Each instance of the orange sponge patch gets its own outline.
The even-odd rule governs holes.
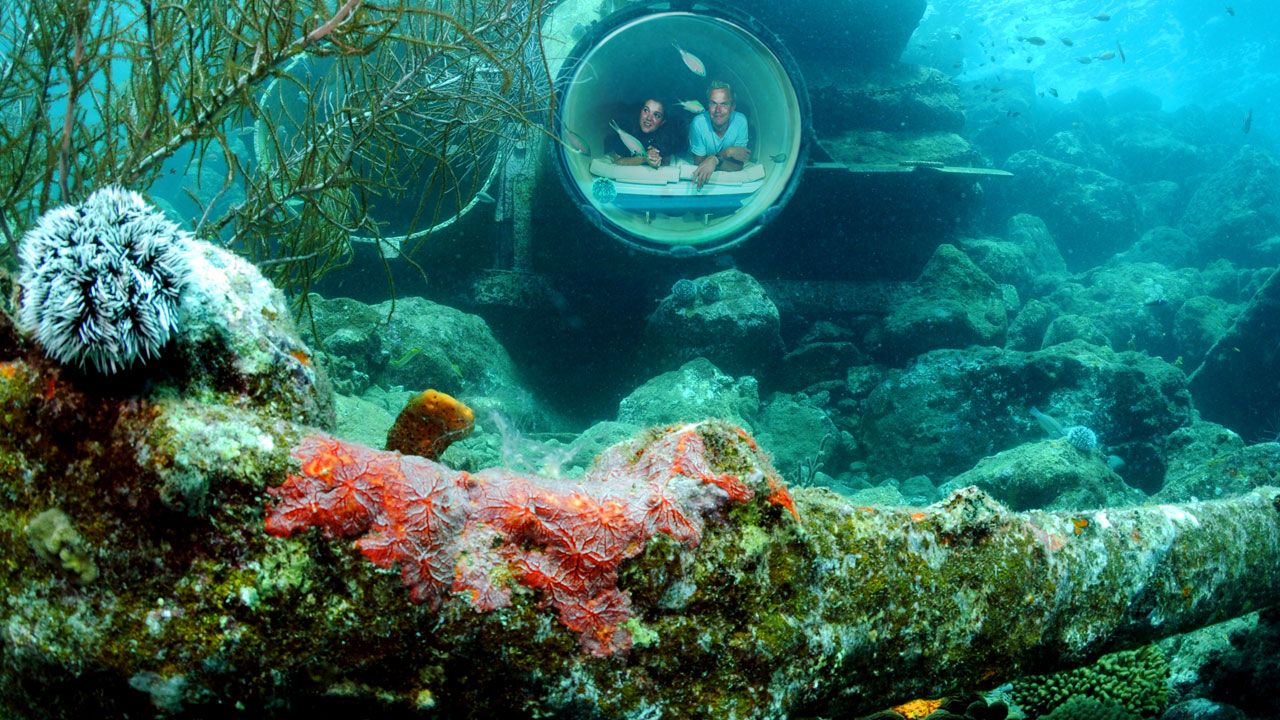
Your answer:
[[[429,388],[411,399],[400,413],[388,433],[385,449],[436,460],[450,444],[469,435],[474,426],[474,413],[468,406],[449,395]]]

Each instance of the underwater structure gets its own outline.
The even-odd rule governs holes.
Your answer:
[[[466,203],[430,231],[435,252],[461,254],[468,273],[460,288],[477,306],[544,312],[584,283],[599,283],[632,293],[632,281],[614,268],[640,253],[650,265],[669,259],[708,259],[756,242],[735,260],[745,269],[776,266],[779,256],[808,268],[798,279],[910,279],[930,253],[937,233],[967,213],[979,181],[1003,182],[1011,173],[990,167],[959,133],[965,121],[954,82],[938,69],[896,62],[926,6],[915,0],[814,4],[800,21],[770,3],[575,0],[548,7],[541,24],[542,42],[533,61],[546,72],[553,113],[549,136],[529,132],[479,159],[486,201]],[[603,147],[612,139],[611,119],[629,117],[647,95],[671,104],[703,103],[711,81],[729,82],[749,126],[751,158],[742,169],[715,173],[705,186],[696,186],[688,159],[657,167],[616,165]],[[883,260],[868,251],[834,268],[832,261],[857,250],[824,238],[832,221],[860,225],[869,239],[888,232],[920,238],[897,248],[900,255]],[[355,266],[382,273],[386,242],[355,242]],[[477,230],[492,220],[499,232],[493,249],[475,245]],[[682,128],[697,112],[674,106],[667,113]],[[414,273],[390,261],[399,284],[413,287]],[[906,217],[883,210],[898,204],[917,209]],[[855,302],[863,288],[851,281],[844,291]],[[852,58],[836,48],[860,48]],[[768,230],[777,221],[788,230]]]
[[[301,716],[323,706],[424,717],[513,712],[530,717],[725,717],[854,716],[910,699],[988,688],[1017,676],[1068,667],[1276,603],[1280,593],[1280,489],[1266,487],[1227,500],[1070,512],[1012,512],[972,486],[925,507],[861,507],[821,488],[788,488],[749,433],[717,419],[653,428],[604,452],[586,476],[573,481],[494,468],[466,474],[422,457],[370,448],[332,437],[332,393],[293,329],[281,297],[250,263],[176,233],[170,238],[185,280],[172,325],[174,336],[156,358],[67,366],[51,358],[34,327],[5,318],[0,334],[0,524],[9,539],[0,552],[4,638],[0,705],[9,715],[160,714]],[[90,201],[96,224],[122,222]],[[39,300],[39,277],[22,294]]]

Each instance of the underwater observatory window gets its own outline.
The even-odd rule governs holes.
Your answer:
[[[594,225],[622,242],[645,251],[679,256],[711,254],[740,243],[772,219],[795,191],[807,151],[808,99],[797,66],[774,34],[734,9],[701,2],[683,11],[671,11],[669,2],[631,7],[608,16],[586,33],[567,57],[557,77],[557,167],[565,187]],[[669,166],[615,166],[606,147],[611,120],[635,117],[647,98],[663,100],[669,123],[678,122],[676,130],[683,138],[695,114],[680,108],[679,101],[696,100],[706,106],[708,85],[715,79],[729,83],[735,92],[737,109],[748,121],[750,160],[739,172],[716,172],[701,190],[690,178],[695,166],[687,150]],[[705,67],[705,76],[695,72],[686,61],[687,52]]]

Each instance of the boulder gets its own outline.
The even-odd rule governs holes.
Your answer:
[[[1161,452],[1167,434],[1191,421],[1191,401],[1182,372],[1168,363],[1140,353],[1122,352],[1073,341],[1030,353],[982,347],[965,350],[938,350],[920,356],[908,369],[883,376],[865,400],[856,433],[868,472],[874,477],[908,477],[924,473],[939,482],[970,469],[983,457],[1046,437],[1047,432],[1029,412],[1033,406],[1057,419],[1062,426],[1084,425],[1095,431],[1106,454],[1119,456],[1126,464],[1121,476],[1138,488],[1158,488],[1165,474]]]
[[[1141,216],[1141,227],[1146,228],[1172,225],[1178,220],[1185,206],[1186,196],[1182,185],[1172,180],[1158,180],[1153,182],[1137,183],[1131,186],[1139,205]]]
[[[1004,168],[1018,176],[1019,181],[996,186],[1014,208],[1041,217],[1059,242],[1069,267],[1077,270],[1089,267],[1128,247],[1138,236],[1138,204],[1133,192],[1123,182],[1098,170],[1056,160],[1033,150],[1017,152],[1005,161]]]
[[[708,418],[726,419],[751,431],[755,425],[760,403],[758,388],[755,378],[748,376],[736,378],[727,375],[705,358],[697,358],[686,363],[678,369],[652,378],[620,401],[617,421],[631,425],[646,426],[698,421]]]
[[[756,374],[773,367],[782,355],[779,311],[762,286],[751,276],[731,268],[693,281],[696,290],[691,296],[674,292],[663,299],[649,317],[644,331],[645,357],[651,367],[658,369],[671,368],[698,357],[706,358],[717,367],[733,375]]]
[[[347,298],[324,299],[313,294],[311,302],[315,319],[315,330],[337,367],[368,375],[363,387],[349,375],[344,378],[358,394],[366,392],[371,384],[387,389],[398,387],[415,391],[434,389],[462,399],[479,411],[498,406],[526,430],[544,430],[559,426],[562,422],[526,388],[513,360],[482,318],[420,297],[405,297],[392,301],[369,305]]]
[[[1111,131],[1110,153],[1124,166],[1115,174],[1134,182],[1148,182],[1162,180],[1181,180],[1190,175],[1203,172],[1206,167],[1206,155],[1198,146],[1181,138],[1165,116],[1153,113],[1125,113],[1111,118],[1108,124]]]
[[[1127,250],[1115,256],[1113,260],[1117,263],[1159,263],[1170,269],[1188,267],[1192,265],[1195,257],[1195,243],[1187,234],[1178,228],[1165,225],[1157,225],[1144,233],[1137,243]]]
[[[1067,272],[1066,263],[1054,238],[1043,221],[1036,216],[1023,213],[1012,216],[1006,224],[1006,236],[1007,240],[1021,247],[1034,275],[1059,274]]]
[[[1235,321],[1206,354],[1204,361],[1190,378],[1190,385],[1197,407],[1205,419],[1223,424],[1245,437],[1259,436],[1273,420],[1276,407],[1280,407],[1280,385],[1274,381],[1280,374],[1280,271],[1275,271],[1249,301]]]
[[[1095,323],[1088,317],[1072,314],[1065,314],[1054,318],[1045,329],[1041,347],[1046,348],[1066,342],[1079,341],[1098,346],[1109,346],[1106,336],[1100,331]]]
[[[826,412],[796,396],[777,392],[760,411],[757,423],[757,441],[770,448],[774,465],[788,481],[793,483],[810,481],[812,477],[835,452],[840,443],[838,431]]]
[[[1027,351],[1041,349],[1044,345],[1045,332],[1051,322],[1057,317],[1058,311],[1054,306],[1037,299],[1028,300],[1010,322],[1006,345],[1007,349]]]
[[[938,489],[945,494],[973,484],[1009,507],[1020,510],[1110,507],[1138,504],[1145,499],[1144,495],[1128,485],[1109,468],[1103,456],[1096,452],[1081,452],[1063,438],[1028,443],[981,459],[975,467],[953,478]]]
[[[881,326],[869,332],[866,343],[872,355],[894,364],[903,364],[908,359],[926,351],[939,348],[961,348],[973,345],[1003,345],[1006,326],[1006,309],[1002,290],[960,250],[950,244],[942,244],[935,252],[919,278],[920,294],[898,304]]]
[[[1193,194],[1181,219],[1180,227],[1195,240],[1200,262],[1221,258],[1252,267],[1260,267],[1262,259],[1255,247],[1280,234],[1280,165],[1266,152],[1254,146],[1244,146],[1223,168],[1206,179]]]
[[[911,131],[941,131],[958,132],[965,126],[964,110],[954,81],[942,71],[925,66],[895,63],[878,66],[872,69],[860,69],[841,62],[806,77],[812,104],[823,112],[815,112],[815,129],[825,137],[852,130]]]
[[[1082,167],[1092,168],[1114,177],[1120,176],[1123,168],[1119,162],[1099,143],[1091,139],[1089,134],[1077,129],[1056,132],[1043,144],[1043,153],[1047,156],[1059,161]]]

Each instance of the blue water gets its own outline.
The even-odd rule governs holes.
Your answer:
[[[1168,111],[1191,103],[1209,109],[1227,104],[1254,111],[1252,133],[1271,137],[1276,131],[1277,96],[1280,92],[1280,6],[1270,0],[1132,0],[1123,3],[1100,0],[989,0],[936,0],[932,1],[901,59],[938,67],[954,74],[959,83],[985,81],[1010,71],[1032,71],[1038,90],[1054,87],[1065,102],[1086,90],[1097,89],[1106,94],[1128,87],[1138,87],[1159,97]],[[1081,64],[1076,58],[1115,51],[1118,42],[1126,57]],[[1042,47],[1019,41],[1018,37],[1041,37],[1047,42]],[[1093,19],[1103,12],[1111,17],[1106,22]],[[1060,42],[1065,37],[1073,41],[1072,47]]]

